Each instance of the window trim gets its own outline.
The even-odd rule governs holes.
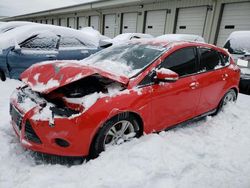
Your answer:
[[[229,63],[226,65],[217,69],[215,69],[207,71],[202,72],[198,72],[200,68],[200,56],[199,49],[202,48],[209,49],[215,51],[223,63],[224,59],[222,56],[223,53],[216,50],[215,49],[203,46],[188,46],[194,48],[196,57],[196,73],[180,76],[179,79],[185,78],[191,76],[193,76],[206,73],[208,72],[220,70],[229,66],[230,66],[230,56],[226,54],[223,54],[229,57]],[[145,78],[151,74],[152,77],[156,75],[152,72],[155,70],[152,70],[145,76],[137,86],[140,88],[143,87],[151,86],[156,84],[157,83],[153,82],[147,84],[141,85],[141,83],[144,79]],[[175,51],[173,52],[167,56],[164,60],[172,54],[177,51]],[[160,64],[155,67],[155,69],[159,68],[159,66],[162,62]],[[188,48],[189,47],[179,48],[178,50],[186,48]],[[224,63],[226,63],[225,61]]]

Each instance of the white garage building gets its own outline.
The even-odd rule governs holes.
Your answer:
[[[29,14],[6,18],[5,21],[16,20],[23,20],[48,24],[59,25],[79,29],[86,26],[90,26],[98,30],[106,36],[113,37],[121,33],[132,32],[137,32],[148,33],[156,36],[168,33],[180,33],[195,34],[203,36],[207,42],[216,44],[222,46],[229,34],[234,31],[239,30],[250,30],[250,0],[104,0],[88,3],[56,9]]]

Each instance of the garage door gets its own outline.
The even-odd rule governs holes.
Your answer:
[[[217,45],[219,46],[223,46],[227,38],[230,34],[231,32],[235,31],[246,30],[250,30],[250,2],[245,2],[247,3],[239,3],[225,4],[222,16],[221,22],[217,39]]]
[[[165,10],[161,10],[157,11],[148,11],[146,15],[145,33],[150,34],[154,36],[158,36],[164,34],[165,30],[166,16],[167,15]]]
[[[68,27],[71,28],[76,28],[75,25],[75,18],[68,18]]]
[[[53,19],[53,25],[58,25],[58,19],[54,18],[56,19]]]
[[[105,15],[104,18],[104,35],[109,37],[112,38],[115,36],[115,14],[111,14],[109,15]]]
[[[99,16],[90,16],[90,27],[91,27],[99,31],[100,31],[99,25],[100,21],[99,20]]]
[[[181,34],[193,34],[203,36],[204,29],[207,15],[207,10],[208,12],[207,6],[203,6],[201,7],[182,8],[181,7],[178,11],[177,21],[176,28],[176,33]]]
[[[47,24],[52,24],[52,19],[47,19]]]
[[[123,14],[122,27],[122,33],[134,33],[136,32],[137,20],[137,13],[125,13]]]
[[[67,27],[67,19],[65,18],[60,18],[60,26],[64,26]]]
[[[78,23],[78,29],[80,29],[84,27],[87,27],[88,26],[87,22],[87,18],[83,16],[82,17],[78,17],[77,21]]]

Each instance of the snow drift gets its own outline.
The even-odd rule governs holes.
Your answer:
[[[194,188],[217,187],[224,188],[233,187],[248,188],[250,185],[249,173],[250,175],[250,152],[249,148],[250,144],[250,118],[249,113],[250,97],[245,95],[240,94],[236,105],[231,105],[216,117],[208,117],[204,120],[165,132],[147,135],[120,146],[113,147],[101,154],[100,157],[85,164],[69,167],[58,165],[36,165],[29,152],[22,149],[10,125],[9,106],[9,98],[14,88],[21,83],[12,79],[5,82],[0,82],[1,93],[0,102],[0,146],[1,150],[0,155],[0,187],[8,188],[17,187],[29,188],[30,187],[77,187],[100,188],[106,187],[111,188],[136,188],[140,187],[149,188],[183,187],[188,188]]]

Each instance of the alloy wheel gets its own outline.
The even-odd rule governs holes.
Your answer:
[[[136,132],[133,125],[130,121],[125,120],[121,120],[113,125],[108,131],[104,139],[104,147],[105,149],[113,145],[118,145],[130,140],[136,136]]]

